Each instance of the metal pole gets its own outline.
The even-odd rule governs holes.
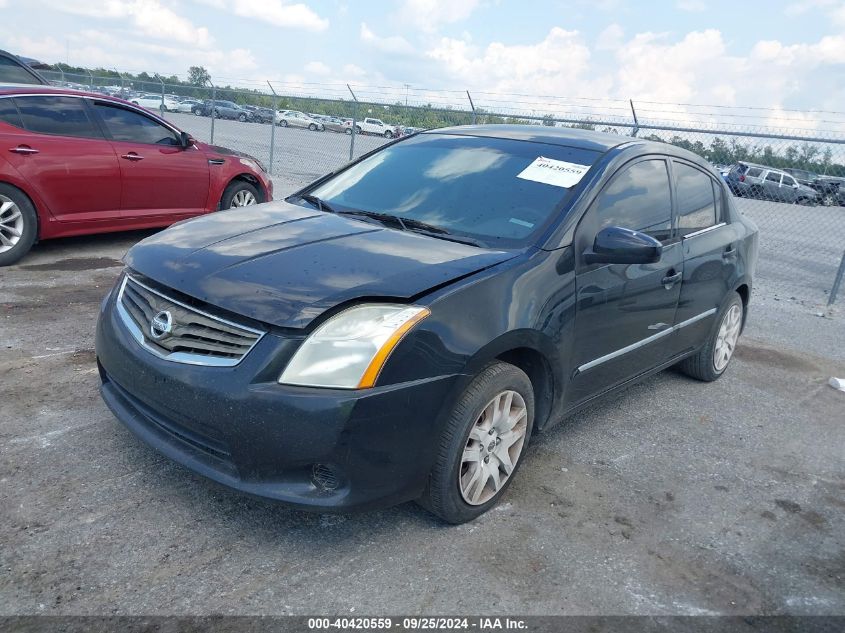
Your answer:
[[[472,124],[475,125],[477,120],[475,107],[471,96],[468,90],[467,89],[466,93],[469,100],[472,111]]]
[[[632,130],[631,136],[636,137],[639,131],[639,125],[637,115],[632,100],[629,99],[629,101],[634,121],[634,126]]]
[[[156,72],[155,77],[160,82],[161,86],[161,94],[160,115],[163,117],[166,110],[164,102],[165,96],[165,85],[161,77]]]
[[[93,77],[93,73],[89,70],[86,71],[89,76],[89,87],[91,91],[93,91],[94,81]]]
[[[210,109],[211,123],[210,139],[210,143],[213,144],[214,142],[215,122],[216,92],[216,87],[209,79],[208,82],[212,87],[212,97]]]
[[[349,156],[350,162],[354,157],[354,148],[356,132],[357,118],[358,100],[356,96],[349,85],[347,83],[347,87],[354,100],[353,111],[350,146]]]
[[[65,75],[63,70],[59,64],[55,64],[56,69],[58,70],[61,76],[61,80],[64,85],[65,82]]]
[[[845,275],[845,251],[839,265],[832,289],[829,296],[828,305],[832,305],[836,300],[839,289],[842,281],[843,275]]]
[[[273,95],[272,102],[272,109],[273,113],[271,123],[271,137],[269,159],[269,173],[273,176],[274,162],[274,154],[276,119],[277,95],[269,79],[267,82]]]

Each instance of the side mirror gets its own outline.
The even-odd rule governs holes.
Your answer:
[[[183,149],[186,149],[190,147],[195,143],[195,139],[186,132],[182,131],[180,134],[180,144]]]
[[[614,226],[610,226],[602,229],[596,236],[592,250],[587,251],[584,255],[586,264],[600,263],[633,264],[645,264],[658,262],[662,254],[662,244],[654,238],[641,232]]]

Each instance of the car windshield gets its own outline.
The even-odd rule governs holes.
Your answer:
[[[310,191],[330,208],[338,212],[361,211],[390,215],[427,224],[453,235],[468,237],[484,245],[499,247],[517,247],[525,245],[550,223],[571,189],[601,154],[592,150],[516,140],[428,133],[413,137],[377,152]]]

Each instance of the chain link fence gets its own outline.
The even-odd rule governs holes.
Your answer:
[[[56,84],[118,96],[154,111],[200,140],[249,153],[263,162],[275,180],[276,196],[282,196],[397,137],[426,129],[465,124],[520,124],[583,128],[679,145],[705,158],[724,176],[740,210],[759,226],[761,237],[756,291],[780,298],[805,301],[812,304],[833,303],[845,266],[845,122],[842,113],[780,111],[681,104],[634,103],[616,100],[562,98],[412,89],[408,84],[401,88],[270,82],[251,89],[192,85],[147,75],[129,77],[115,71],[107,75],[71,73],[58,70],[41,73]]]

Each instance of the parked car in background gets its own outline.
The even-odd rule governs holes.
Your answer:
[[[0,52],[0,83],[9,84],[14,83],[19,84],[48,85],[47,80],[40,76],[34,69],[14,55],[1,49]]]
[[[336,117],[326,116],[321,121],[323,124],[325,130],[342,133],[346,132],[346,126],[344,120]]]
[[[758,251],[757,226],[738,212],[721,179],[700,156],[668,144],[560,127],[490,125],[452,128],[419,134],[378,150],[282,200],[258,207],[238,225],[216,216],[183,223],[135,245],[125,257],[126,270],[102,303],[95,343],[103,399],[118,419],[146,443],[188,468],[235,489],[309,509],[338,511],[386,506],[414,500],[449,523],[467,522],[495,506],[513,480],[535,431],[548,428],[610,393],[673,365],[700,381],[714,381],[725,374],[745,323]]]
[[[801,184],[813,188],[816,180],[818,179],[818,175],[807,170],[795,168],[783,168],[782,171],[790,175],[794,178]]]
[[[196,116],[213,116],[216,118],[236,120],[243,122],[252,121],[254,117],[252,112],[243,108],[231,101],[223,100],[217,100],[213,102],[210,100],[205,100],[201,107],[196,107],[192,110]]]
[[[277,125],[284,127],[293,127],[306,128],[315,131],[322,131],[326,128],[323,123],[314,119],[299,111],[286,110],[277,112],[275,119]]]
[[[183,99],[179,104],[178,111],[184,113],[193,113],[195,108],[202,108],[203,102],[199,100],[193,99]]]
[[[782,170],[776,169],[761,165],[740,161],[732,167],[727,176],[727,182],[730,189],[735,195],[781,202],[801,204],[816,204],[819,200],[819,194],[815,189],[801,184],[792,176]]]
[[[0,265],[12,264],[26,254],[36,240],[66,236],[166,226],[183,219],[232,207],[245,206],[272,199],[272,181],[259,161],[243,153],[198,142],[162,118],[141,107],[102,95],[41,86],[0,85],[0,144],[6,151],[0,152]]]
[[[408,136],[424,131],[424,129],[415,127],[407,126],[402,129],[402,136]]]
[[[819,175],[816,179],[813,186],[819,193],[821,204],[828,206],[843,205],[842,201],[845,196],[845,178]]]
[[[382,120],[368,117],[360,121],[355,121],[355,131],[359,134],[372,134],[382,136],[386,138],[393,138],[396,134],[395,128],[384,123]],[[346,133],[351,134],[352,132],[353,120],[346,120]]]
[[[242,108],[252,113],[254,122],[265,123],[272,123],[274,120],[274,111],[270,108],[248,105],[244,105]]]
[[[157,111],[163,109],[164,111],[175,112],[179,110],[179,102],[166,96],[151,94],[144,94],[130,99],[131,103],[145,108],[149,110]]]

